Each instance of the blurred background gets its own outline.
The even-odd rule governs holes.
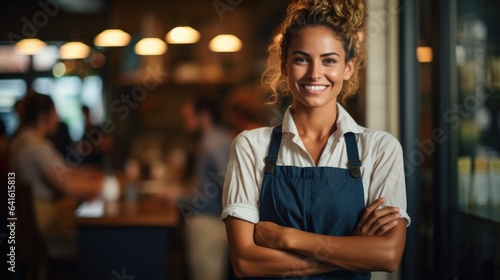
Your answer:
[[[22,103],[35,92],[52,98],[59,121],[58,129],[49,135],[68,167],[102,174],[81,175],[97,178],[95,187],[105,202],[94,203],[91,196],[80,196],[64,206],[73,218],[74,237],[72,254],[59,257],[50,252],[35,255],[31,252],[48,250],[45,241],[23,248],[19,241],[16,261],[18,272],[7,275],[15,279],[189,279],[191,268],[186,263],[183,225],[190,210],[171,203],[192,186],[200,147],[198,135],[189,132],[184,105],[200,97],[214,99],[221,114],[220,124],[234,136],[251,125],[277,125],[290,100],[286,98],[274,105],[264,105],[270,96],[259,80],[266,64],[268,44],[278,36],[278,27],[289,1],[239,0],[138,1],[124,0],[0,0],[0,119],[3,125],[1,143],[2,177],[12,171],[8,157],[10,143],[22,123]],[[367,63],[359,93],[345,105],[360,125],[388,131],[400,140],[404,149],[409,214],[412,218],[403,262],[397,274],[373,273],[373,279],[500,279],[500,59],[499,0],[429,0],[366,0],[370,15],[365,34]],[[32,240],[35,229],[25,229],[20,217],[16,229],[16,239]],[[11,229],[4,227],[0,234],[3,259],[9,252],[6,241]],[[23,203],[18,186],[16,215],[22,215]],[[38,219],[27,213],[24,220]],[[6,210],[2,209],[2,217],[8,218]],[[24,182],[18,175],[16,184]],[[6,201],[9,193],[2,191]]]

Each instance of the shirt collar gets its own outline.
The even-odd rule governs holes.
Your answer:
[[[334,133],[337,139],[341,136],[348,132],[352,132],[356,134],[363,132],[366,129],[363,127],[358,125],[348,112],[337,102],[337,113],[338,111],[337,120],[337,129]],[[298,135],[298,131],[291,114],[291,110],[292,104],[287,109],[283,118],[282,129],[283,132],[287,132],[293,134],[296,138]]]

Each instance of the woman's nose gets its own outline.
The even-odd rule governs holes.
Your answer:
[[[319,64],[314,62],[311,62],[309,68],[308,78],[312,80],[317,80],[321,78],[322,73],[321,68]]]

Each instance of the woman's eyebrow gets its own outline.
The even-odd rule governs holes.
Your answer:
[[[321,54],[320,57],[335,56],[341,57],[340,56],[338,53],[334,52],[331,52],[329,53]]]
[[[296,51],[291,54],[297,54],[309,57],[311,56],[307,53],[302,51]]]
[[[335,52],[331,52],[329,53],[321,54],[320,57],[336,56],[340,57],[341,56],[337,53]],[[307,53],[302,51],[296,51],[291,54],[297,54],[309,57],[311,56]]]

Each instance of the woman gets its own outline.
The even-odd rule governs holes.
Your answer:
[[[280,88],[292,94],[293,102],[285,113],[282,125],[275,128],[261,128],[243,132],[234,141],[224,188],[222,219],[225,221],[233,266],[237,277],[285,278],[312,275],[309,279],[370,279],[370,270],[396,271],[404,250],[406,227],[411,221],[406,212],[406,199],[402,153],[400,143],[388,133],[370,130],[358,125],[337,101],[343,101],[354,94],[358,86],[358,70],[361,64],[361,45],[358,35],[364,26],[367,14],[362,1],[350,0],[297,0],[290,4],[281,27],[282,39],[278,44],[270,47],[270,58],[264,78],[272,87],[276,97]]]

